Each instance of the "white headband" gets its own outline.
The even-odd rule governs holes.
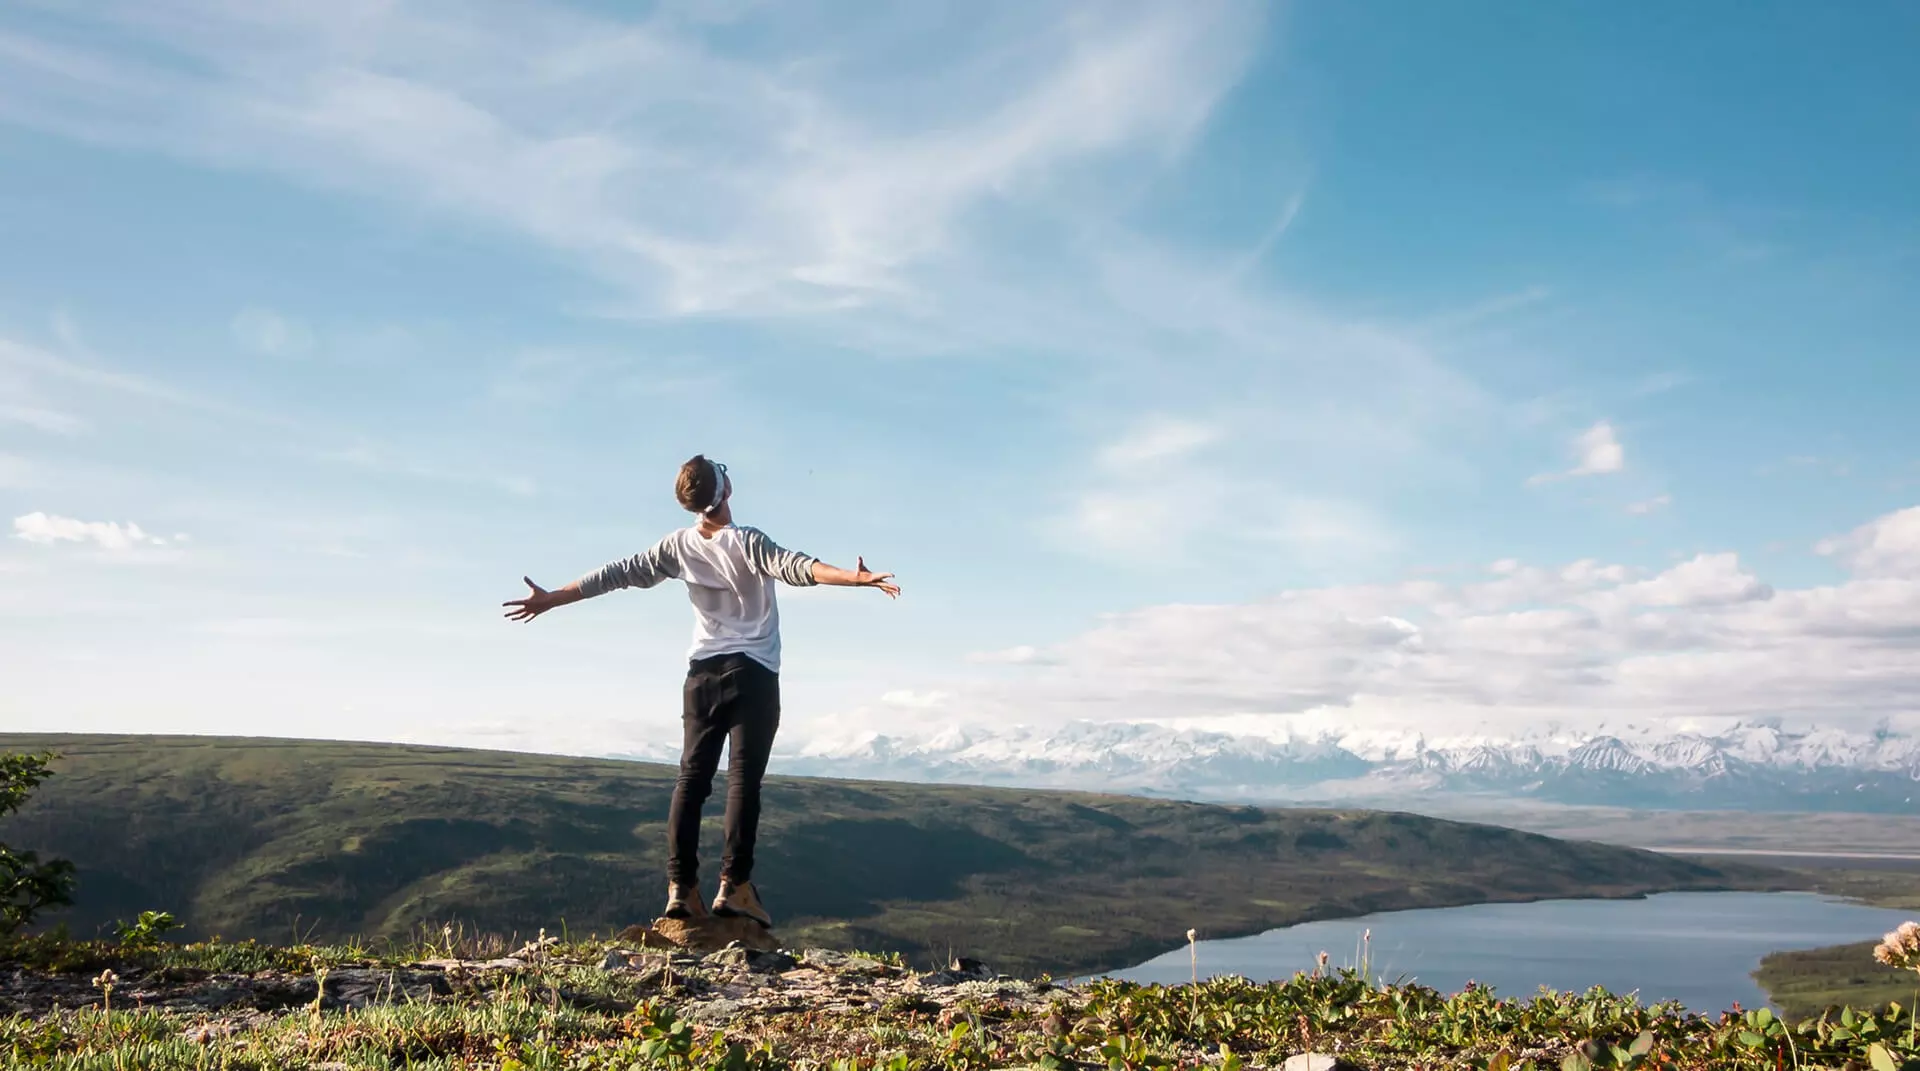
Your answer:
[[[721,506],[725,498],[727,480],[725,467],[719,463],[709,459],[709,464],[712,469],[715,480],[715,486],[712,499],[710,503],[703,512],[710,514]]]

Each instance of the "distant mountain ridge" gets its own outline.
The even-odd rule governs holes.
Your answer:
[[[1051,729],[947,727],[921,737],[870,733],[835,741],[815,740],[777,761],[782,772],[1040,787],[1093,788],[1204,800],[1383,801],[1443,791],[1603,806],[1920,813],[1920,738],[1883,730],[1861,734],[1829,729],[1793,731],[1769,724],[1741,723],[1718,732],[1672,732],[1636,726],[1586,733],[1550,729],[1521,739],[1452,739],[1431,742],[1421,734],[1354,733],[1283,739],[1138,723],[1081,721]]]

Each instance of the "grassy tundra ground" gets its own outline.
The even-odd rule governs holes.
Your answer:
[[[959,950],[1015,972],[1079,972],[1131,965],[1176,945],[1190,926],[1207,938],[1249,934],[1290,923],[1400,908],[1572,896],[1627,896],[1659,890],[1780,887],[1781,875],[1738,863],[1709,863],[1404,814],[1215,806],[1075,793],[779,778],[768,782],[758,878],[789,942],[899,952],[923,963]],[[73,860],[79,867],[78,905],[65,916],[78,935],[149,908],[174,912],[192,937],[337,939],[352,935],[401,937],[451,918],[480,931],[606,933],[652,915],[660,904],[664,821],[672,770],[661,765],[439,748],[250,739],[0,735],[0,750],[58,750],[57,773],[3,829],[7,842]]]
[[[1724,1071],[1854,1067],[1907,1071],[1920,1065],[1912,1011],[1843,1012],[1791,1025],[1763,1010],[1705,1018],[1596,991],[1511,999],[1480,987],[1448,998],[1425,988],[1376,986],[1354,971],[1315,972],[1265,986],[1228,977],[1192,986],[1060,985],[1002,977],[979,969],[917,973],[895,959],[809,951],[794,955],[729,951],[702,959],[629,953],[601,941],[546,944],[499,959],[500,947],[390,947],[379,956],[362,947],[225,944],[128,948],[40,939],[0,942],[0,1065],[64,1071],[135,1067],[146,1071],[391,1068],[586,1071],[652,1067],[707,1071],[899,1071],[1033,1067],[1067,1071],[1277,1067],[1300,1052],[1336,1053],[1362,1070],[1462,1068],[1509,1071],[1626,1067]]]

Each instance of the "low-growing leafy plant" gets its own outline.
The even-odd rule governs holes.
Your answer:
[[[133,949],[148,949],[157,947],[165,933],[181,928],[181,924],[169,912],[148,910],[142,911],[134,922],[128,923],[123,920],[116,921],[115,931],[118,942],[123,947]]]

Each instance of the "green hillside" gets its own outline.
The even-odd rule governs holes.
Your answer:
[[[1912,972],[1881,965],[1871,955],[1876,942],[1871,940],[1853,944],[1814,949],[1775,952],[1764,958],[1754,976],[1780,1011],[1794,1018],[1815,1016],[1830,1007],[1879,1008],[1897,1002],[1912,1009],[1920,992],[1920,979]]]
[[[1227,807],[1089,794],[774,777],[767,784],[758,880],[788,943],[899,951],[917,960],[961,950],[1013,971],[1086,971],[1135,963],[1179,943],[1189,926],[1212,938],[1376,910],[1564,896],[1625,896],[1660,890],[1767,887],[1771,872],[1396,813]],[[352,934],[398,937],[451,919],[488,932],[527,934],[540,927],[604,933],[654,914],[662,901],[665,816],[673,769],[652,764],[414,746],[230,738],[0,734],[0,750],[58,751],[57,774],[0,832],[6,842],[74,860],[81,874],[76,907],[63,916],[79,936],[146,907],[174,911],[196,936],[324,939]],[[717,858],[718,816],[708,826],[708,874]]]

